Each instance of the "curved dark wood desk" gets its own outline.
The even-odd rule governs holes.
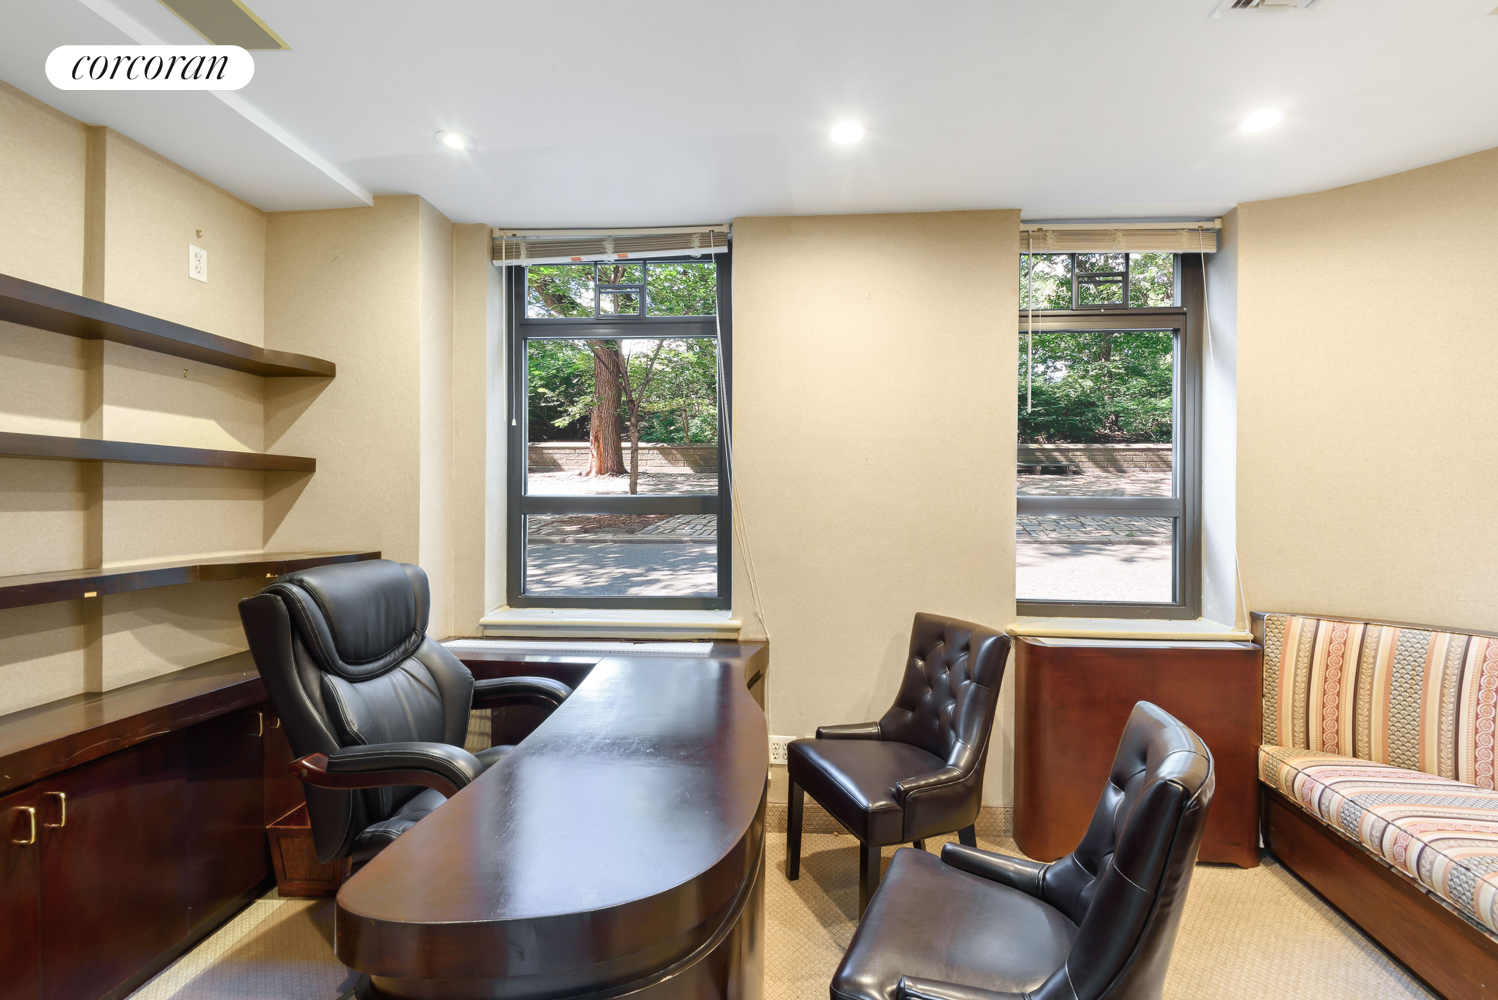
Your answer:
[[[609,658],[598,663],[572,697],[514,751],[374,858],[342,887],[337,900],[335,951],[342,963],[370,977],[362,996],[432,1000],[635,996],[652,1000],[717,997],[756,1000],[762,995],[764,840],[767,729],[764,715],[745,687],[745,675],[763,667],[764,645],[718,646],[737,655],[705,658]]]

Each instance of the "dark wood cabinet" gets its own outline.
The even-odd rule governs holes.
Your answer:
[[[0,985],[0,1000],[37,1000],[40,987],[40,855],[41,818],[37,814],[37,790],[33,787],[0,797],[0,885]]]
[[[270,865],[265,829],[265,768],[270,758],[265,736],[274,732],[260,679],[232,658],[116,691],[82,696],[0,718],[0,1000],[119,1000],[268,888]]]
[[[305,802],[305,794],[300,779],[288,770],[288,766],[295,758],[285,730],[272,707],[264,708],[265,729],[262,741],[263,759],[263,826],[268,827]]]
[[[1212,751],[1216,772],[1216,788],[1199,859],[1251,867],[1258,865],[1258,789],[1257,764],[1261,716],[1260,647],[1249,642],[1041,638],[1020,636],[1016,642],[1015,839],[1023,853],[1038,860],[1051,861],[1074,849],[1089,824],[1133,704],[1141,700],[1153,702],[1192,728]]]
[[[58,775],[40,785],[38,814],[41,821],[41,963],[43,1000],[82,1000],[107,994],[185,936],[187,909],[181,867],[188,824],[194,820],[185,812],[184,734],[178,731]]]
[[[245,891],[267,877],[270,871],[265,832],[263,784],[263,744],[268,725],[266,712],[259,708],[236,711],[185,729],[186,813],[186,841],[181,868],[187,907],[187,929],[190,933],[238,903]]]

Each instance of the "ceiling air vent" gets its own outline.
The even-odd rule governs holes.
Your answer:
[[[212,44],[225,45],[237,45],[248,50],[289,49],[288,45],[240,0],[160,0],[163,4],[197,33]]]
[[[1218,19],[1226,14],[1242,14],[1268,12],[1302,11],[1311,8],[1318,0],[1222,0],[1211,16]]]

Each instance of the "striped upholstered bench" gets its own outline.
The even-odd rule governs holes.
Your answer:
[[[1498,786],[1495,782],[1495,725],[1498,721],[1498,637],[1412,626],[1277,614],[1255,615],[1252,627],[1263,648],[1263,742],[1259,756],[1266,847],[1439,992],[1448,997],[1498,997]]]

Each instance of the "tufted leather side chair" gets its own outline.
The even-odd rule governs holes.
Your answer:
[[[922,847],[924,838],[960,830],[963,843],[976,845],[974,822],[980,809],[984,766],[1011,640],[1005,633],[979,625],[926,613],[915,614],[905,675],[894,704],[878,722],[819,727],[814,738],[790,742],[787,879],[799,878],[803,798],[807,792],[860,840],[860,914],[880,880],[880,846],[913,842]]]
[[[317,855],[323,863],[346,857],[361,865],[514,748],[500,745],[473,754],[464,749],[470,709],[524,704],[557,707],[572,693],[567,685],[545,677],[513,677],[476,680],[449,650],[426,636],[430,598],[426,574],[414,565],[379,560],[324,566],[284,575],[238,606],[254,660],[299,759],[292,766],[303,779]]]
[[[898,850],[831,983],[832,1000],[1141,1000],[1160,998],[1215,784],[1212,756],[1196,734],[1152,703],[1139,702],[1133,710],[1089,828],[1074,853],[1049,865],[947,843],[939,859],[924,852]]]

